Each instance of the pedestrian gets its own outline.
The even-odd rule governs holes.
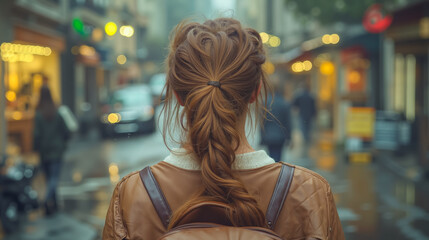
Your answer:
[[[290,107],[288,103],[283,97],[280,91],[281,87],[273,87],[278,91],[273,95],[269,94],[267,100],[269,105],[269,110],[271,114],[268,114],[261,129],[261,145],[267,145],[269,155],[277,162],[281,161],[284,150],[284,146],[290,143],[292,126],[291,123],[291,114]]]
[[[70,133],[63,119],[59,113],[55,104],[52,98],[51,92],[47,86],[42,86],[40,92],[40,98],[36,110],[34,124],[34,150],[39,153],[41,162],[41,167],[45,175],[47,190],[44,205],[46,215],[50,215],[54,213],[58,210],[57,193],[57,188],[60,176],[63,155],[66,149],[67,141],[70,137]]]
[[[310,90],[309,84],[303,84],[303,88],[298,91],[293,100],[293,107],[298,110],[299,118],[299,126],[304,140],[304,144],[306,148],[311,144],[312,132],[312,123],[316,115],[316,108],[315,99]]]
[[[258,31],[248,28],[243,28],[237,20],[226,18],[220,18],[213,20],[208,20],[201,24],[193,22],[179,24],[175,29],[170,46],[167,62],[166,95],[164,113],[164,139],[170,126],[182,129],[181,148],[171,150],[171,154],[162,161],[139,172],[132,173],[124,177],[115,188],[107,214],[102,239],[157,239],[171,229],[192,220],[195,209],[210,202],[214,206],[223,209],[222,219],[218,210],[215,214],[203,211],[204,218],[217,218],[233,226],[251,226],[265,228],[270,228],[284,239],[344,239],[343,232],[329,185],[322,177],[304,168],[283,163],[277,163],[262,150],[255,151],[248,142],[245,131],[247,116],[251,113],[250,108],[259,109],[262,99],[266,95],[267,81],[261,66],[266,58],[262,41]],[[277,181],[281,185],[289,184],[289,192],[283,205],[267,210],[271,200]],[[288,178],[277,180],[279,174],[285,167],[289,173]],[[276,222],[266,220],[271,218],[273,211],[279,214]],[[148,184],[148,178],[159,184]],[[206,235],[205,240],[214,235]]]

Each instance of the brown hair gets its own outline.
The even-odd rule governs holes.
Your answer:
[[[244,115],[249,113],[249,103],[252,96],[261,85],[265,94],[260,94],[255,102],[255,106],[258,110],[261,102],[260,96],[266,96],[267,82],[262,67],[266,57],[261,39],[258,32],[249,28],[243,29],[239,21],[228,18],[219,18],[214,20],[207,20],[202,24],[193,22],[179,24],[174,30],[167,62],[167,75],[164,126],[164,141],[167,133],[171,133],[172,114],[176,114],[176,119],[186,134],[186,141],[195,157],[200,161],[203,187],[194,198],[190,200],[173,213],[169,228],[174,227],[189,207],[204,201],[215,201],[225,203],[232,206],[227,214],[234,226],[266,226],[264,213],[259,207],[254,197],[250,195],[238,176],[230,169],[235,159],[235,152],[240,144],[240,134],[237,128],[237,124]],[[175,91],[184,105],[181,112],[179,104],[174,98]],[[213,81],[220,83],[215,85]]]

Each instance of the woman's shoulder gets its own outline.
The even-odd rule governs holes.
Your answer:
[[[317,186],[325,188],[329,188],[329,184],[327,180],[319,174],[309,169],[296,165],[286,163],[282,162],[282,164],[295,168],[293,181],[298,184],[303,184],[307,182],[311,182],[311,184]]]
[[[143,169],[131,172],[123,177],[116,185],[117,190],[119,195],[123,197],[130,196],[132,197],[136,195],[135,189],[140,189],[144,186],[140,177],[140,173]],[[179,168],[172,167],[168,164],[166,164],[162,161],[154,165],[149,166],[153,175],[157,181],[162,181],[158,183],[163,182],[164,178],[160,175],[164,173],[171,176],[172,171],[179,169]]]
[[[116,185],[116,189],[118,190],[122,190],[128,186],[128,185],[132,185],[139,181],[140,181],[139,172],[140,171],[133,171],[122,178]]]
[[[278,221],[282,225],[287,225],[288,227],[276,230],[289,239],[301,239],[304,235],[306,238],[324,239],[331,234],[331,229],[341,228],[335,221],[338,217],[335,208],[335,203],[333,199],[330,186],[326,179],[317,173],[303,167],[282,163],[289,166],[294,167],[294,174],[290,188],[285,203],[284,207]]]
[[[290,186],[289,193],[298,205],[302,202],[325,202],[328,200],[326,196],[331,195],[331,188],[327,180],[319,174],[309,169],[303,167],[290,164],[286,163],[281,163],[294,168],[294,172],[291,185]]]

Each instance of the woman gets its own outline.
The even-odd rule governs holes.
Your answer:
[[[266,58],[260,36],[255,30],[242,28],[237,20],[226,18],[205,21],[203,24],[195,23],[181,24],[176,27],[167,62],[167,73],[164,133],[169,132],[170,121],[174,118],[183,131],[182,148],[173,150],[167,158],[150,168],[171,207],[172,213],[168,227],[164,226],[157,214],[137,172],[124,177],[118,184],[114,192],[107,215],[102,239],[157,239],[178,222],[189,207],[206,200],[224,203],[230,205],[229,220],[236,226],[267,226],[264,215],[283,163],[277,163],[263,151],[255,151],[247,141],[245,131],[246,118],[250,111],[250,105],[258,108],[261,103],[261,96],[266,96],[267,81],[261,67]],[[329,185],[322,177],[304,168],[296,167],[291,186],[274,231],[285,239],[343,239],[343,233]],[[265,94],[259,94],[262,89]]]
[[[52,98],[50,90],[47,86],[42,86],[40,93],[40,98],[36,110],[34,128],[34,149],[40,154],[41,166],[45,174],[47,187],[46,198],[44,204],[46,215],[50,215],[58,210],[56,191],[58,185],[62,163],[62,159],[70,133],[63,119],[58,112]]]
[[[270,113],[265,120],[262,128],[261,129],[261,145],[266,145],[268,150],[269,155],[277,162],[281,161],[284,154],[284,146],[288,146],[291,140],[292,125],[291,112],[289,103],[284,99],[281,92],[282,88],[278,82],[272,80],[271,84],[277,91],[273,94],[269,94],[267,98],[268,102],[271,104],[269,109]]]

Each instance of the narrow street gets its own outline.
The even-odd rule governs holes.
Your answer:
[[[315,171],[327,179],[333,190],[339,213],[347,239],[420,239],[429,239],[429,192],[424,183],[414,183],[399,177],[379,162],[367,163],[348,163],[345,159],[342,152],[335,148],[328,133],[321,134],[310,148],[309,157],[302,157],[303,149],[299,133],[295,131],[294,138],[295,143],[292,149],[285,150],[284,161],[303,166]],[[80,142],[73,142],[66,156],[59,190],[62,213],[49,218],[44,218],[40,210],[29,215],[29,223],[23,224],[23,229],[19,234],[6,237],[3,239],[42,239],[39,235],[46,232],[46,239],[69,239],[64,231],[44,231],[45,228],[60,229],[64,222],[70,222],[69,236],[80,236],[73,232],[77,227],[83,236],[93,236],[88,239],[99,239],[104,223],[105,216],[113,189],[119,179],[129,173],[162,160],[169,153],[159,132],[150,135],[132,136],[127,136],[106,140],[97,140],[97,136],[90,136]],[[44,190],[43,176],[39,175],[33,184],[42,197]],[[253,144],[257,143],[258,133],[255,137],[250,139]],[[34,238],[34,232],[39,232],[38,238]]]

